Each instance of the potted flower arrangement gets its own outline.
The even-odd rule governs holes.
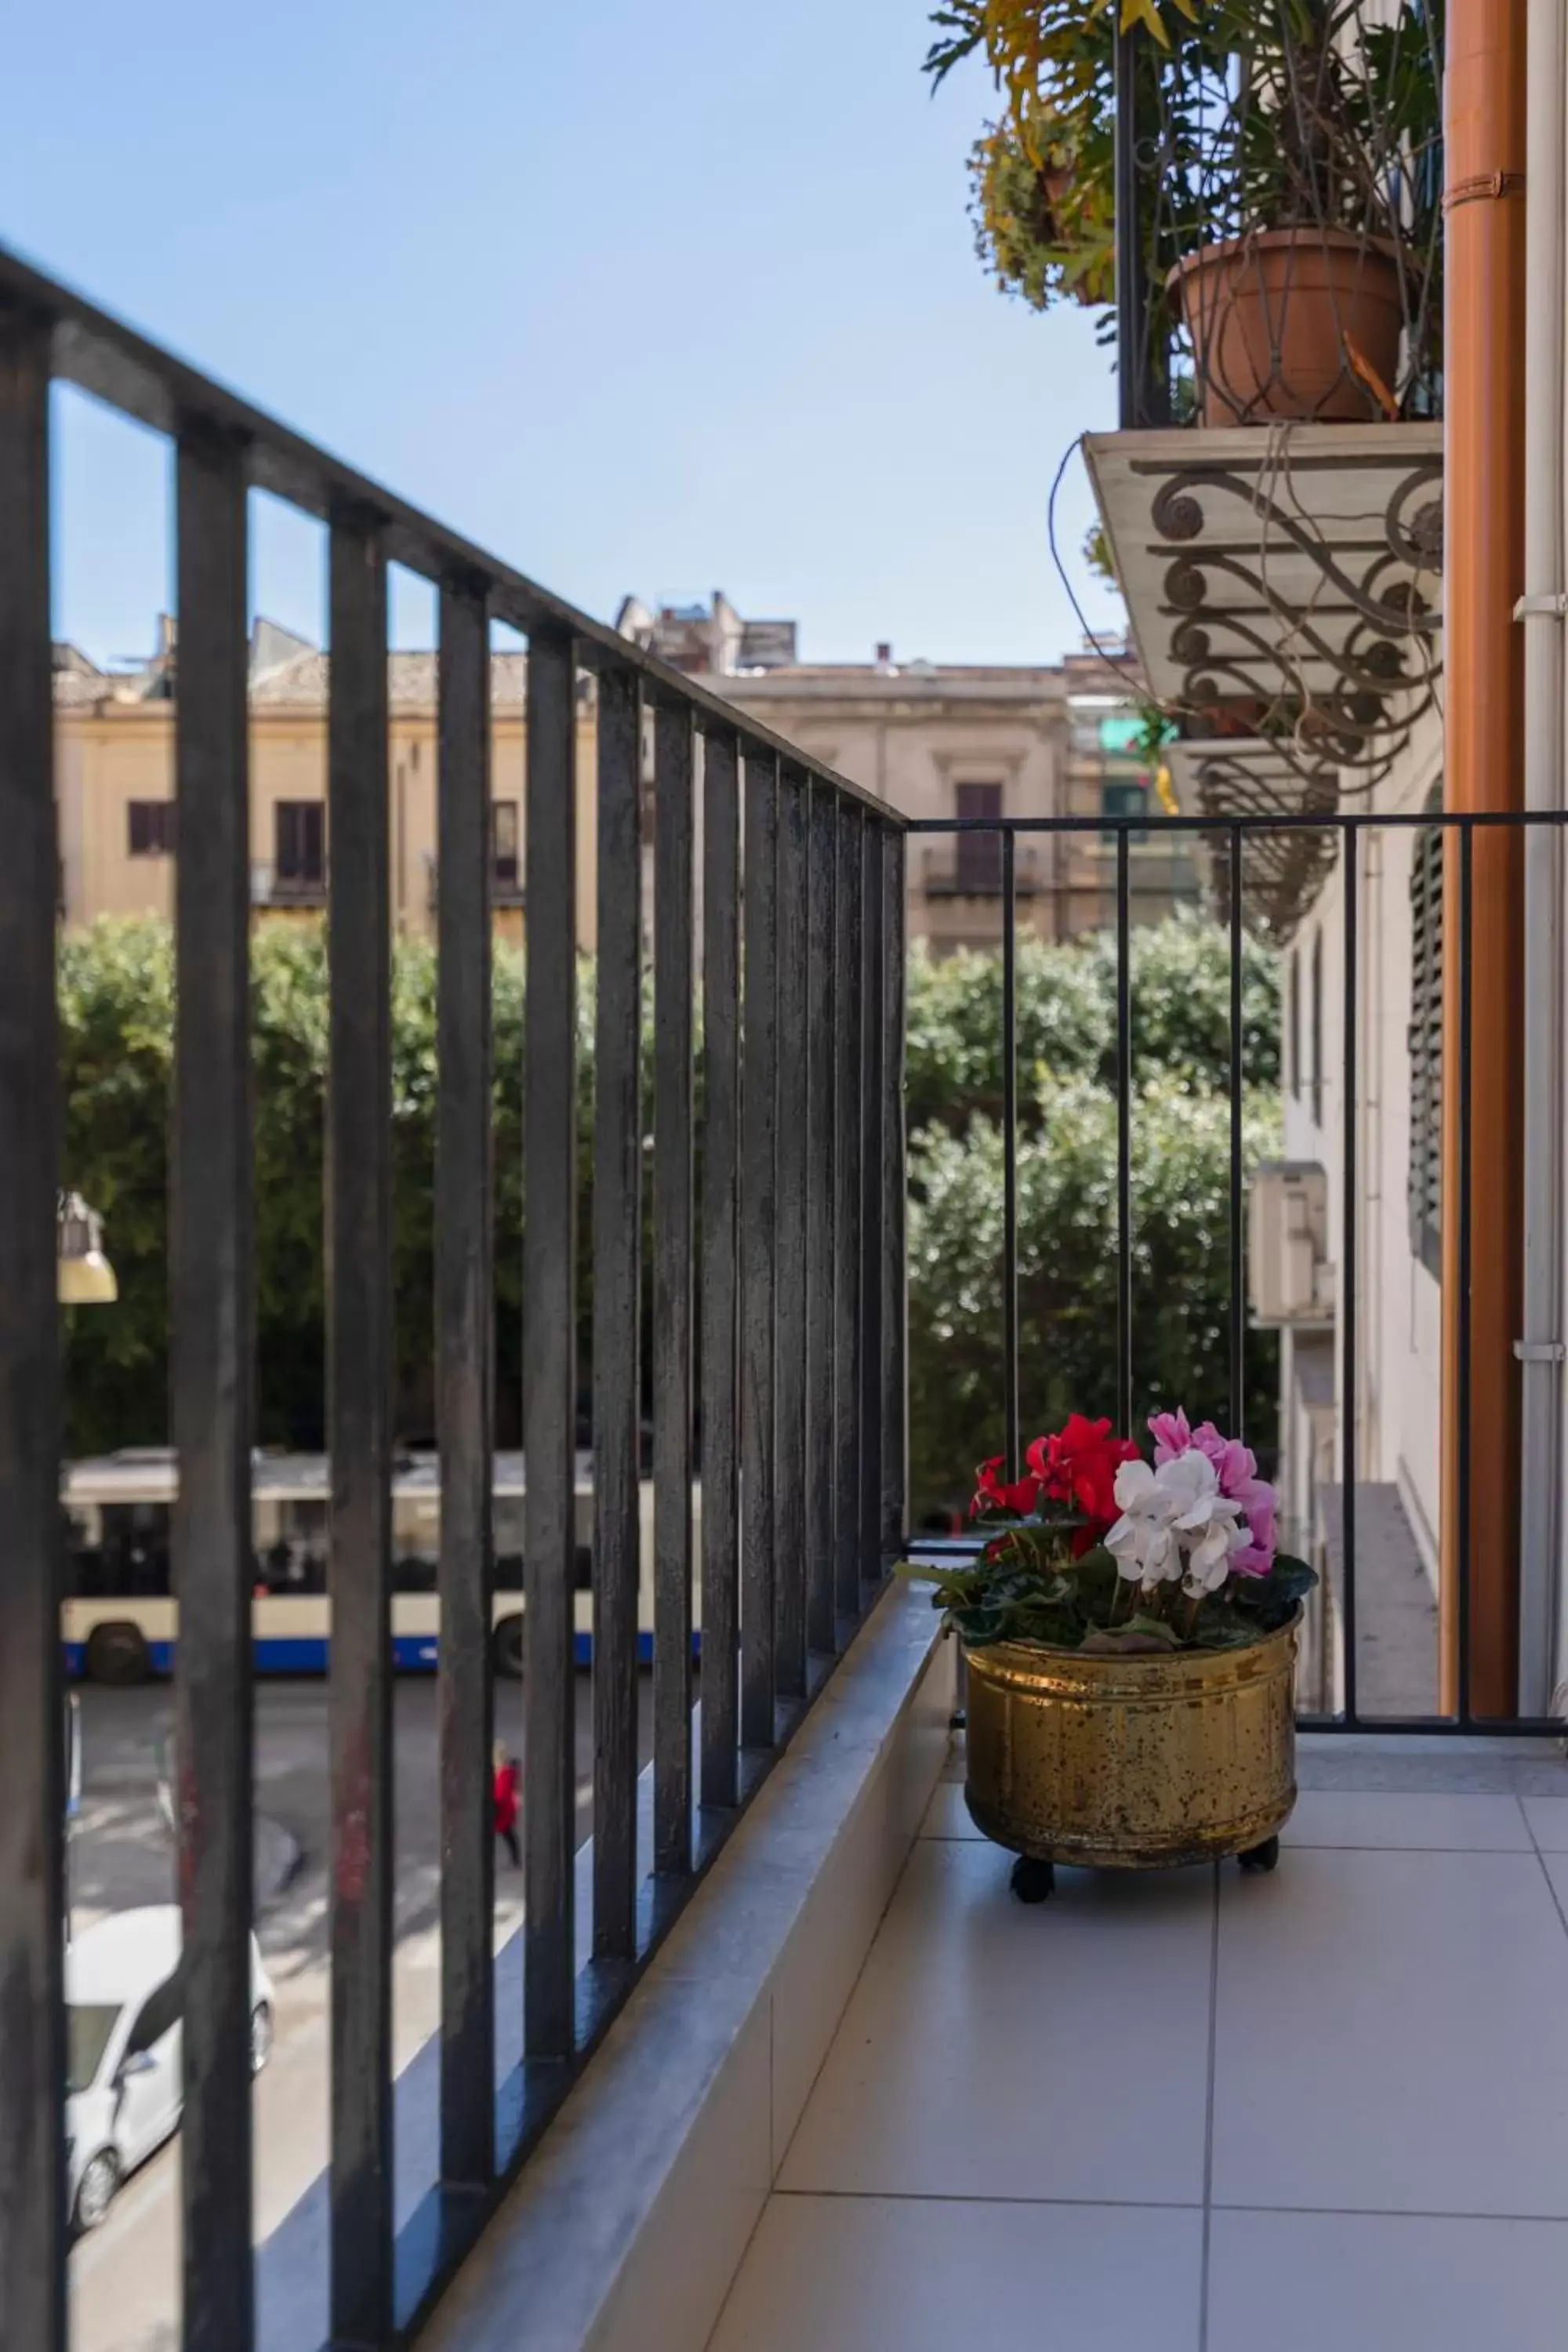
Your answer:
[[[1184,330],[1186,351],[1171,371],[1163,351],[1171,321],[1151,315],[1142,325],[1175,418],[1216,426],[1285,419],[1365,422],[1426,412],[1440,365],[1442,0],[940,0],[924,68],[936,85],[964,58],[984,56],[1005,101],[1000,121],[988,125],[970,155],[976,247],[1000,284],[1038,310],[1067,300],[1100,309],[1115,294],[1115,30],[1138,30],[1133,106],[1139,128],[1139,237],[1150,288]]]
[[[957,1567],[908,1569],[936,1582],[935,1603],[963,1643],[969,1669],[966,1804],[981,1831],[1018,1855],[1012,1884],[1020,1899],[1038,1902],[1051,1892],[1055,1862],[1139,1869],[1237,1854],[1244,1868],[1271,1870],[1295,1796],[1293,1667],[1300,1602],[1318,1580],[1310,1566],[1276,1548],[1276,1496],[1246,1445],[1176,1411],[1152,1418],[1152,1460],[1079,1413],[1028,1447],[1025,1475],[1008,1482],[999,1457],[980,1466],[973,1512],[988,1528],[979,1558]]]

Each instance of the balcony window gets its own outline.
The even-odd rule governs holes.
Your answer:
[[[127,805],[129,855],[134,857],[174,855],[175,843],[176,803],[171,800],[132,801]]]
[[[1141,778],[1106,781],[1101,783],[1101,815],[1110,818],[1142,818],[1147,812],[1147,787],[1144,779]],[[1147,837],[1140,833],[1129,836],[1135,842]]]
[[[322,801],[278,802],[274,810],[275,879],[278,886],[293,889],[322,887],[325,877],[325,805]]]
[[[521,883],[519,844],[519,803],[514,799],[494,800],[491,807],[493,880],[498,892],[515,893]]]
[[[959,834],[955,840],[955,879],[958,891],[994,895],[1000,890],[1002,867],[1000,835],[984,833]],[[1000,819],[1002,812],[1002,785],[997,782],[959,782],[956,787],[956,814],[960,820]]]

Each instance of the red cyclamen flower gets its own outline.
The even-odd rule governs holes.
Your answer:
[[[1026,1517],[1034,1511],[1039,1497],[1040,1486],[1037,1477],[1029,1475],[1009,1485],[999,1476],[1004,1467],[1004,1456],[998,1455],[979,1465],[976,1472],[976,1491],[970,1507],[970,1517],[979,1517],[984,1512],[1001,1510]]]

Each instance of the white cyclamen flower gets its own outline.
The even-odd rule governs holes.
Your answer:
[[[1194,1597],[1217,1589],[1227,1578],[1231,1553],[1247,1540],[1238,1505],[1220,1494],[1214,1464],[1195,1449],[1174,1456],[1152,1470],[1142,1459],[1121,1465],[1117,1472],[1115,1496],[1123,1514],[1106,1538],[1122,1578],[1147,1586],[1182,1579],[1185,1591]]]
[[[1217,1590],[1228,1579],[1232,1555],[1248,1541],[1247,1528],[1240,1523],[1238,1507],[1224,1498],[1219,1498],[1219,1509],[1187,1554],[1183,1583],[1185,1593],[1196,1599]]]
[[[1147,1585],[1173,1580],[1182,1573],[1182,1561],[1173,1525],[1177,1498],[1160,1484],[1159,1475],[1140,1458],[1121,1465],[1116,1474],[1114,1494],[1122,1514],[1105,1539],[1121,1579]]]

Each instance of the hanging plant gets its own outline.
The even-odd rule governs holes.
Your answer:
[[[980,257],[1004,288],[1041,310],[1063,301],[1107,307],[1114,296],[1114,58],[1116,25],[1145,33],[1135,45],[1145,273],[1164,335],[1165,287],[1184,263],[1226,241],[1309,231],[1326,247],[1338,238],[1392,261],[1399,329],[1396,352],[1373,352],[1363,336],[1338,356],[1358,407],[1386,416],[1433,414],[1440,392],[1442,0],[1399,0],[1384,21],[1372,22],[1369,0],[951,0],[933,13],[925,69],[936,88],[964,58],[984,57],[1004,103],[971,153],[972,210]],[[1176,414],[1194,405],[1179,369],[1171,391]]]

